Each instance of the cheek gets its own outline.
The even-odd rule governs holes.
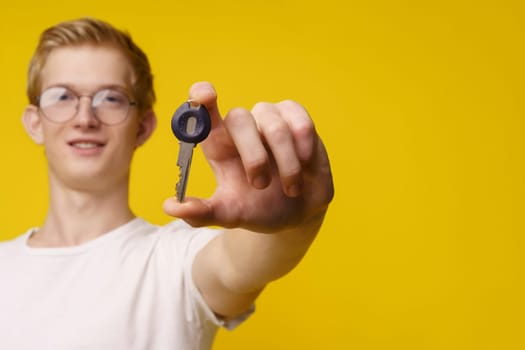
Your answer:
[[[60,129],[52,127],[46,126],[42,128],[42,141],[41,143],[44,147],[46,155],[50,155],[59,153],[65,149],[65,141],[61,141],[64,139],[60,135]]]
[[[115,138],[117,144],[118,152],[123,156],[127,155],[127,158],[132,155],[136,147],[137,143],[137,134],[138,130],[137,127],[133,126],[119,134],[118,138]]]

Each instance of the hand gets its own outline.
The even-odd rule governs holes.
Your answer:
[[[284,101],[276,104],[266,103],[257,103],[251,111],[240,108],[231,109],[223,120],[220,115],[217,104],[217,95],[210,83],[201,82],[193,85],[190,90],[190,98],[206,106],[212,118],[212,129],[207,139],[200,144],[204,154],[212,168],[216,179],[217,187],[211,198],[203,199],[187,197],[185,203],[179,203],[176,198],[168,198],[163,206],[166,213],[184,220],[194,226],[216,225],[228,228],[242,228],[254,231],[267,233],[296,228],[319,220],[319,225],[334,193],[329,161],[325,148],[315,130],[312,120],[303,107],[293,101]]]

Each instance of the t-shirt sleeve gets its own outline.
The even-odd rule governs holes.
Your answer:
[[[222,327],[229,330],[233,330],[250,316],[255,310],[255,305],[252,305],[246,312],[235,318],[226,320],[222,319],[215,314],[207,304],[194,282],[192,275],[192,266],[196,256],[210,241],[221,233],[222,231],[208,228],[193,228],[182,221],[180,229],[185,231],[186,240],[183,263],[183,280],[185,299],[187,301],[186,308],[187,318],[198,323],[200,327],[204,328],[211,327]]]

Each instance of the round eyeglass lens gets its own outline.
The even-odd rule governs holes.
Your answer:
[[[100,121],[107,124],[116,124],[125,120],[128,114],[131,103],[128,98],[124,93],[117,90],[109,89],[98,91],[93,97],[92,102],[92,107]]]
[[[52,121],[61,122],[68,120],[70,118],[75,114],[78,101],[78,97],[70,90],[64,87],[53,87],[44,91],[40,97],[39,101],[39,105],[45,116]]]

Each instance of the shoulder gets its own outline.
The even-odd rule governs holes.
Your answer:
[[[221,232],[220,230],[209,228],[199,228],[193,227],[182,220],[175,220],[163,225],[158,225],[152,224],[140,218],[137,218],[120,229],[121,233],[117,233],[119,249],[128,250],[134,250],[155,252],[162,256],[167,255],[181,259],[190,258]]]
[[[168,246],[184,255],[192,255],[191,253],[197,252],[210,241],[215,237],[221,233],[221,231],[217,229],[207,228],[208,227],[199,228],[193,227],[182,220],[176,220],[163,226],[159,226],[157,230],[159,242],[164,245]]]
[[[0,242],[0,257],[5,256],[10,256],[18,254],[22,251],[28,236],[33,232],[34,228],[28,230],[24,233],[16,237],[9,240],[3,241]]]
[[[189,224],[182,220],[178,219],[168,223],[162,226],[157,226],[158,233],[168,238],[173,239],[187,241],[185,240],[202,239],[208,237],[213,237],[220,233],[220,230],[206,227],[193,227],[189,225]]]
[[[160,225],[153,224],[141,218],[136,218],[136,219],[121,227],[117,230],[122,232],[124,237],[144,238],[155,237],[166,242],[172,242],[177,244],[198,241],[205,241],[214,237],[220,233],[220,230],[206,227],[192,227],[184,221],[179,219],[170,222],[166,224]]]

